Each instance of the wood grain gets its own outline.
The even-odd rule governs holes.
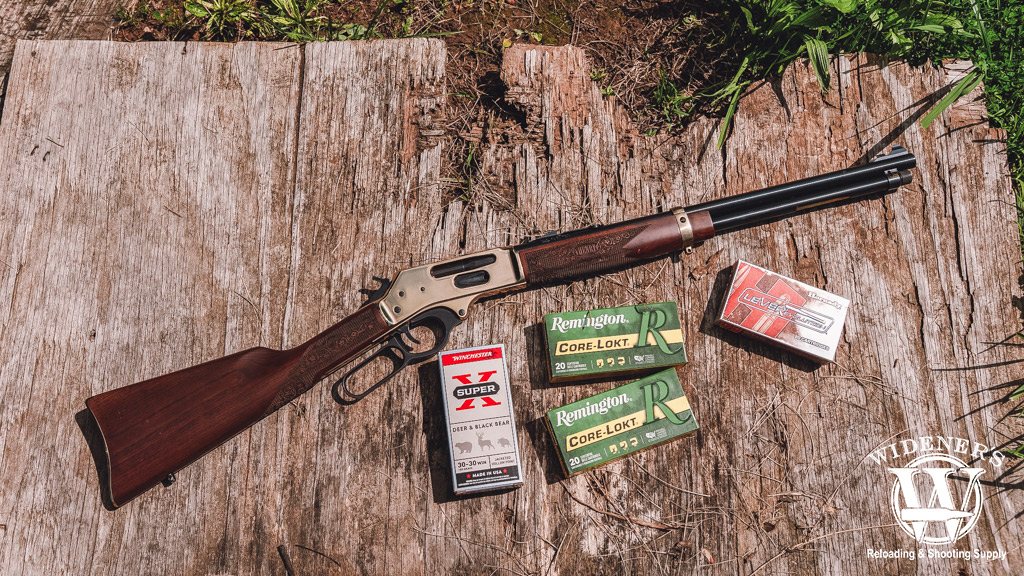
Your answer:
[[[392,277],[399,269],[452,254],[449,243],[439,244],[444,207],[439,185],[441,153],[437,124],[444,97],[444,46],[440,41],[402,41],[313,44],[306,46],[295,205],[292,220],[290,287],[285,324],[285,341],[292,345],[313,336],[361,302],[360,287],[372,288],[371,276]],[[415,370],[410,370],[353,406],[340,407],[331,399],[330,386],[318,387],[278,414],[277,432],[287,450],[263,496],[268,499],[287,498],[287,503],[275,511],[281,544],[309,547],[338,560],[345,568],[338,574],[397,574],[423,571],[425,538],[415,531],[432,514],[428,503],[430,462],[423,432],[423,407]],[[385,372],[372,369],[355,378],[357,389],[382,378]],[[297,562],[312,555],[298,547],[294,553]],[[305,568],[309,574],[324,570]]]
[[[20,0],[22,1],[0,3],[0,72],[9,71],[17,40],[72,39],[100,40],[108,38],[115,24],[114,13],[127,4],[121,0]]]
[[[96,40],[109,38],[116,24],[114,13],[126,4],[120,0],[22,0],[15,2],[0,2],[0,109],[3,105],[7,73],[10,69],[16,42],[20,40],[63,39],[81,39]]]
[[[0,131],[4,193],[0,202],[0,327],[0,391],[2,395],[0,521],[7,527],[0,541],[0,572],[7,574],[132,574],[213,572],[230,564],[235,571],[244,548],[232,543],[230,518],[237,513],[240,470],[247,468],[248,433],[238,438],[217,457],[186,468],[170,491],[149,493],[126,508],[110,514],[101,507],[95,469],[74,420],[88,396],[255,346],[280,347],[288,281],[288,214],[292,201],[300,52],[277,45],[130,44],[59,42],[19,42]]]
[[[703,119],[675,137],[638,135],[614,100],[600,95],[580,49],[514,46],[505,52],[506,100],[520,113],[495,121],[484,141],[470,198],[451,198],[440,182],[445,54],[440,41],[419,40],[298,46],[25,42],[18,47],[0,130],[0,222],[0,263],[0,574],[284,574],[286,562],[293,574],[799,574],[1008,574],[1021,563],[1018,460],[986,471],[986,513],[965,546],[1008,550],[1005,562],[867,560],[866,548],[914,547],[892,524],[887,501],[892,476],[866,456],[889,439],[946,433],[997,446],[1013,446],[1022,431],[1003,399],[1018,382],[1019,348],[1000,344],[1019,327],[1020,269],[1003,134],[980,123],[978,103],[957,106],[925,131],[916,122],[955,72],[884,65],[868,57],[835,59],[836,90],[821,98],[812,71],[799,62],[779,80],[752,88],[739,107],[736,130],[723,152],[714,148],[717,124]],[[356,405],[338,407],[323,384],[182,471],[173,487],[151,491],[115,513],[101,509],[93,461],[72,420],[88,395],[254,346],[295,347],[358,308],[371,276],[494,246],[516,244],[539,233],[620,221],[848,166],[901,143],[919,156],[915,184],[896,194],[712,239],[680,262],[665,260],[598,279],[526,292],[476,306],[449,346],[506,345],[526,484],[516,491],[462,499],[450,495],[436,365],[407,371]],[[679,303],[691,363],[679,370],[702,430],[696,435],[564,481],[540,419],[547,409],[611,387],[612,383],[547,385],[540,322],[545,312],[670,299]],[[723,287],[720,272],[741,257],[853,300],[838,364],[820,367],[715,328],[711,319]]]

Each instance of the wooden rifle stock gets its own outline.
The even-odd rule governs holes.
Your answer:
[[[113,506],[120,506],[275,411],[309,389],[325,375],[363,351],[389,331],[374,301],[302,345],[283,351],[255,348],[94,396],[85,401],[101,433],[108,466],[106,491]]]

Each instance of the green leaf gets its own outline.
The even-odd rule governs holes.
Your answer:
[[[822,4],[833,8],[844,14],[848,14],[856,8],[858,4],[858,0],[822,0]]]
[[[796,16],[790,24],[785,25],[785,29],[791,29],[799,26],[812,28],[819,26],[822,22],[822,9],[819,7],[815,7]]]
[[[184,6],[187,11],[197,17],[204,18],[211,16],[209,12],[201,3],[195,2],[187,1]]]
[[[807,51],[809,59],[814,70],[822,92],[827,92],[830,88],[831,75],[828,46],[822,40],[808,36],[805,39],[805,47]]]
[[[342,26],[338,39],[343,40],[360,40],[365,39],[369,31],[367,26],[355,23],[349,23]]]
[[[963,25],[960,20],[950,15],[938,13],[930,13],[925,18],[921,25],[928,26],[938,26],[946,29],[955,30],[959,30],[963,29]]]
[[[757,32],[757,28],[753,22],[753,17],[751,11],[745,7],[741,6],[740,9],[745,16],[748,28],[751,33],[756,34]]]
[[[962,96],[971,92],[984,78],[984,74],[980,69],[976,67],[962,79],[957,84],[947,95],[922,118],[921,123],[922,128],[928,128],[933,121],[954,102]]]

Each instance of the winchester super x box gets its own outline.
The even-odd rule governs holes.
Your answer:
[[[444,352],[439,355],[439,361],[444,398],[444,409],[448,431],[450,457],[454,492],[460,494],[505,488],[522,484],[520,458],[503,344]]]
[[[675,370],[668,369],[633,382],[547,412],[546,421],[565,473],[570,476],[591,468],[680,437],[697,430],[698,426]]]
[[[612,374],[620,375],[680,365],[687,361],[677,306],[673,301],[621,307],[548,314],[543,318],[548,351],[549,381],[554,382],[574,380]]]
[[[849,300],[826,291],[802,283],[741,260],[735,265],[729,289],[724,300],[717,323],[724,328],[753,337],[817,361],[833,361],[840,338],[849,305]]]

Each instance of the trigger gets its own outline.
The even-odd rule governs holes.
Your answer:
[[[414,344],[421,344],[421,341],[415,337],[412,333],[408,324],[406,324],[402,329],[402,335],[410,340]],[[411,350],[407,350],[407,352],[411,352]]]

